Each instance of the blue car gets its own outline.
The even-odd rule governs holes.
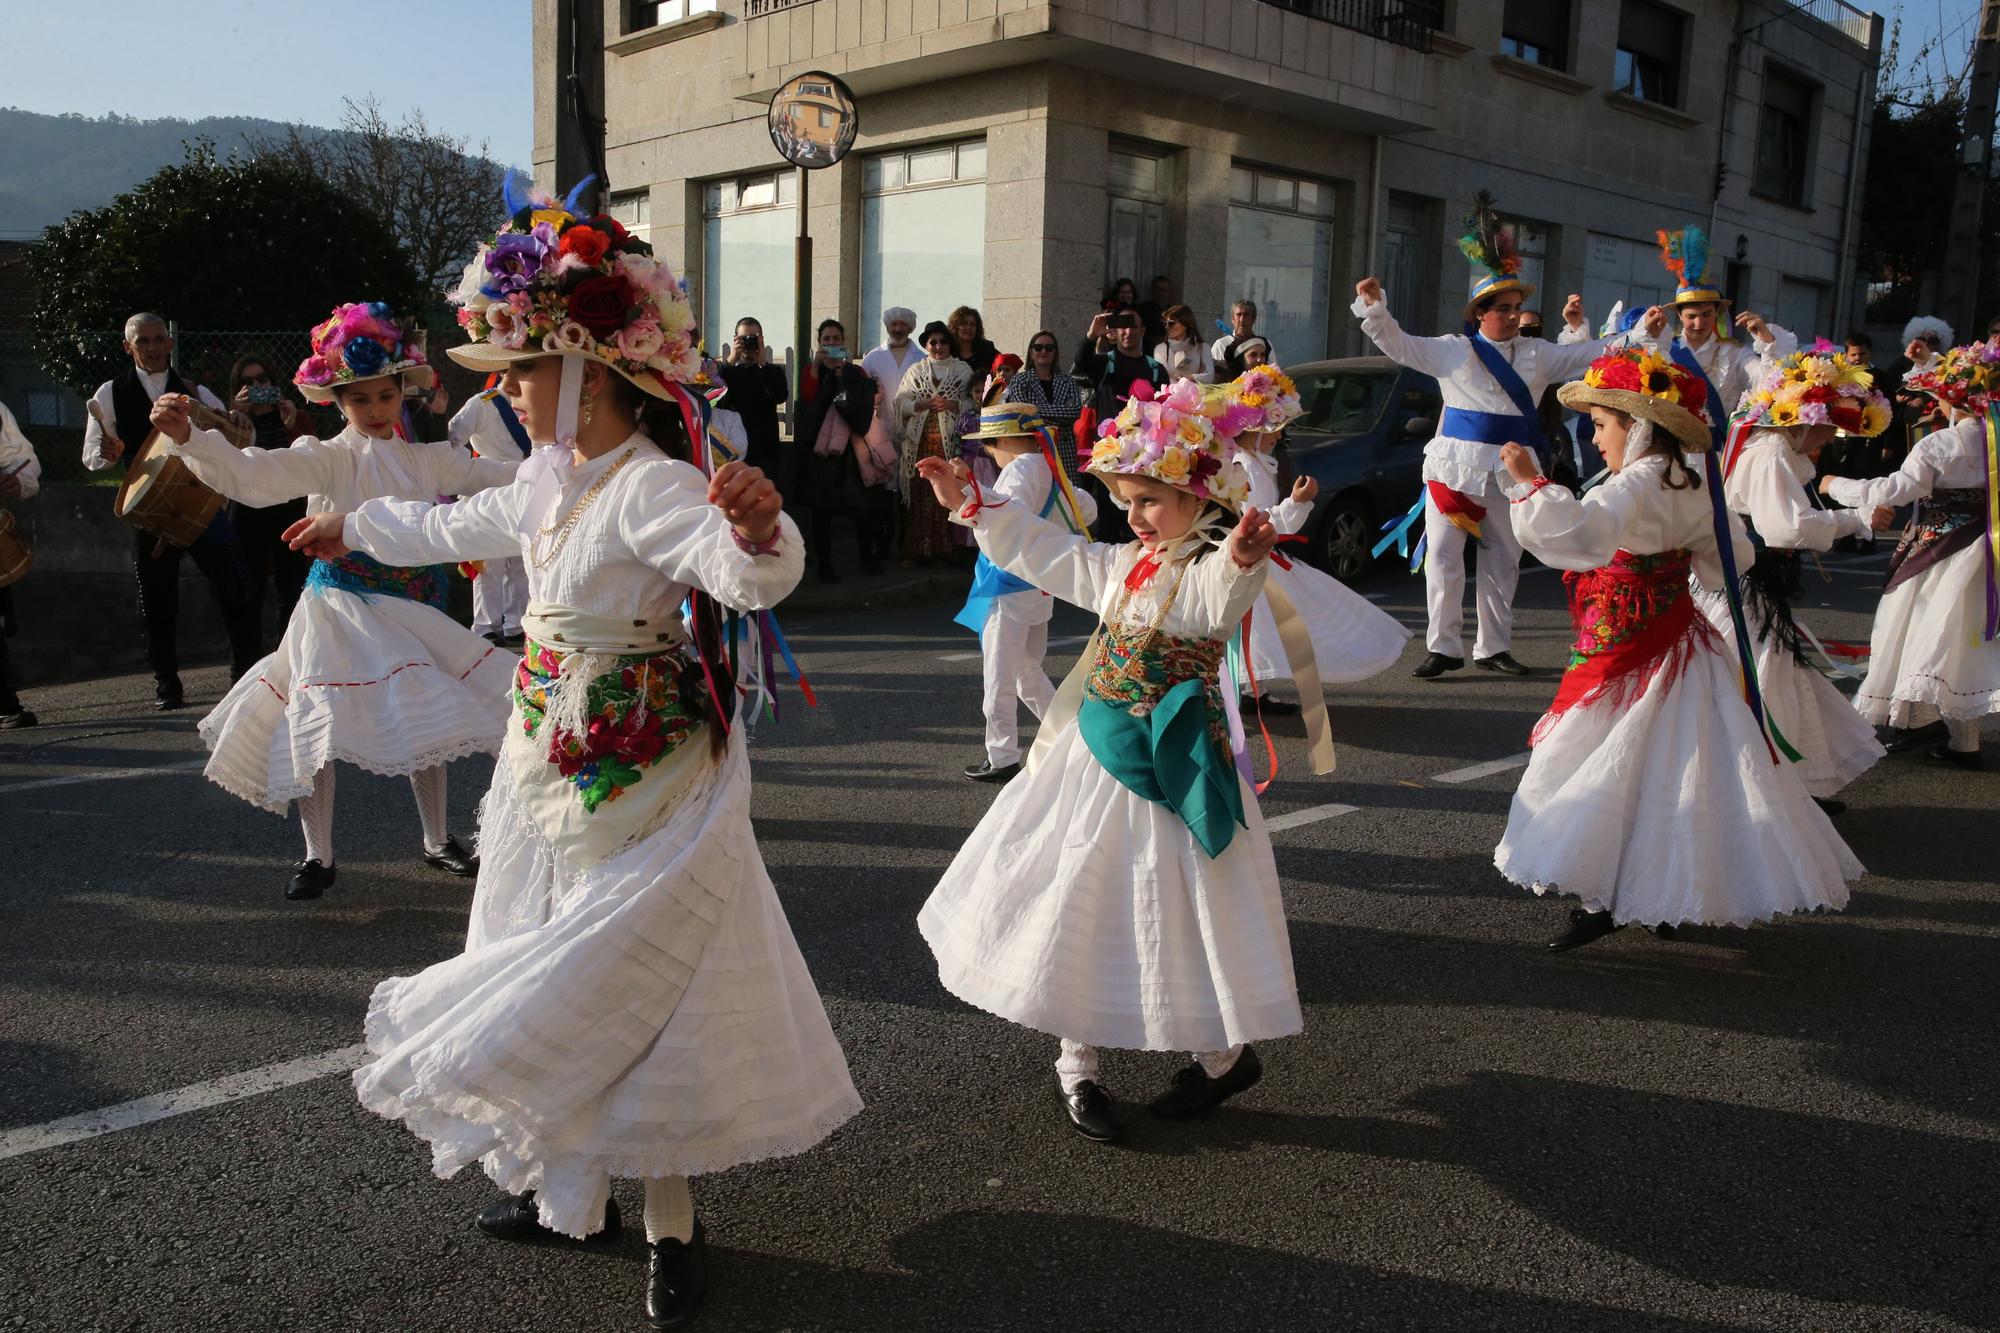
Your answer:
[[[1361,580],[1374,562],[1371,552],[1387,519],[1404,514],[1421,493],[1424,446],[1433,436],[1443,407],[1436,379],[1376,355],[1317,361],[1286,368],[1297,385],[1304,414],[1289,427],[1285,445],[1293,477],[1312,477],[1320,486],[1312,514],[1303,530],[1307,560],[1349,585]]]

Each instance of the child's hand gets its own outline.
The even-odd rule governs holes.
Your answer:
[[[1821,495],[1830,495],[1831,488],[1835,478],[1831,473],[1819,479],[1817,489]]]
[[[713,474],[708,491],[708,500],[719,507],[744,540],[756,546],[768,542],[776,530],[783,501],[778,491],[761,470],[739,461],[726,463]]]
[[[933,457],[918,459],[916,467],[919,476],[930,483],[938,503],[949,512],[955,512],[965,503],[966,483],[970,476],[970,468],[961,460],[949,460]]]
[[[1501,458],[1511,478],[1519,484],[1531,484],[1541,476],[1539,465],[1532,451],[1515,442],[1510,442],[1502,446]]]
[[[344,542],[344,513],[320,513],[297,520],[284,531],[283,538],[291,548],[317,559],[337,559],[349,553],[350,549]]]
[[[1873,531],[1887,531],[1894,523],[1894,510],[1886,506],[1876,506],[1870,514],[1870,526]]]
[[[1316,480],[1309,477],[1301,477],[1296,480],[1291,491],[1291,499],[1301,503],[1309,503],[1318,495],[1318,486]]]
[[[1228,553],[1238,566],[1247,569],[1252,568],[1267,557],[1275,547],[1279,535],[1266,514],[1254,508],[1248,508],[1227,541]]]

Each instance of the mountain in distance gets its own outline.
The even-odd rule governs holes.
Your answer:
[[[112,114],[98,119],[75,114],[51,115],[0,107],[0,240],[35,240],[43,228],[80,209],[95,209],[145,180],[162,167],[182,161],[184,144],[203,137],[214,142],[218,155],[225,157],[235,150],[248,153],[249,138],[282,139],[289,127],[282,122],[254,117],[212,117],[195,120],[171,118],[144,120]]]

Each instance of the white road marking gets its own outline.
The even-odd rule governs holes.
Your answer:
[[[1089,635],[1080,635],[1049,640],[1047,647],[1051,649],[1073,646],[1087,642]],[[981,651],[973,651],[938,655],[938,660],[948,662],[975,660],[981,657]]]
[[[367,1060],[365,1045],[358,1044],[218,1078],[100,1109],[0,1133],[0,1161],[125,1130],[237,1100],[268,1093],[358,1067]]]
[[[976,659],[982,655],[979,651],[940,654],[938,660],[949,662],[955,662]]]
[[[206,757],[169,765],[105,770],[0,785],[0,795],[95,782],[188,771],[202,768],[206,763]]]
[[[1432,780],[1437,782],[1455,784],[1468,782],[1526,765],[1530,759],[1530,753],[1525,751],[1513,756],[1452,771],[1434,776]]]
[[[1344,804],[1330,803],[1311,807],[1272,818],[1265,823],[1266,833],[1275,833],[1317,822],[1357,812],[1359,807]]]

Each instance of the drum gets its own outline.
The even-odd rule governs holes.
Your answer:
[[[168,440],[156,430],[149,433],[132,460],[114,504],[114,513],[128,523],[178,547],[188,547],[206,531],[225,501],[222,495],[199,482],[186,462],[165,452]]]
[[[0,589],[21,580],[32,567],[33,559],[32,552],[20,535],[13,514],[0,509]]]

